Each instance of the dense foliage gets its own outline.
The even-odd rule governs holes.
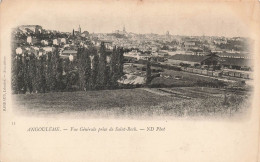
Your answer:
[[[104,43],[102,43],[99,51],[95,47],[83,48],[79,48],[77,54],[77,58],[72,61],[67,58],[61,58],[57,47],[53,52],[49,52],[45,54],[34,54],[29,52],[25,52],[21,54],[15,54],[15,47],[13,47],[12,58],[12,91],[17,94],[29,92],[30,93],[41,93],[63,91],[85,90],[84,91],[90,90],[113,89],[118,87],[118,80],[123,74],[123,49],[114,47],[112,53],[106,50]]]

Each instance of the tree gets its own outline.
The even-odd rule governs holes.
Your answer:
[[[28,86],[29,90],[30,93],[35,92],[36,92],[36,71],[37,73],[36,64],[36,58],[34,54],[32,54],[29,56],[28,75],[29,82]]]
[[[31,72],[30,76],[32,77],[32,85],[34,94],[36,92],[37,82],[37,59],[35,55],[32,55],[30,61],[31,62],[30,65],[30,74]]]
[[[46,57],[47,56],[43,55],[39,57],[38,66],[37,75],[38,73],[37,79],[38,77],[38,87],[37,85],[38,92],[43,93],[47,92],[46,91],[47,86],[46,83]]]
[[[91,88],[91,61],[89,55],[87,55],[86,59],[85,74],[85,90],[90,90]]]
[[[146,83],[148,86],[151,82],[151,65],[150,60],[149,58],[147,62],[146,73]]]
[[[14,49],[12,52],[12,59],[11,57],[12,61],[11,72],[12,76],[11,81],[12,92],[15,94],[19,93],[18,92],[18,72],[19,68],[17,67],[19,67],[18,62],[18,58],[19,58],[16,54]]]
[[[106,55],[105,46],[104,42],[101,43],[100,54],[99,58],[98,71],[98,77],[97,84],[98,82],[97,87],[99,89],[105,89],[107,81],[106,68]]]
[[[99,60],[99,56],[95,53],[93,57],[93,64],[92,62],[93,66],[91,72],[91,89],[96,89],[97,87],[98,72]]]
[[[47,61],[46,59],[47,63],[46,80],[46,87],[47,91],[51,91],[53,88],[53,84],[54,80],[53,80],[54,78],[52,74],[53,74],[52,70],[53,70],[52,53],[50,52],[48,52],[47,55]]]
[[[70,91],[73,90],[73,86],[77,84],[79,80],[79,75],[78,70],[77,72],[74,68],[73,62],[71,60],[70,62],[68,58],[66,61],[66,67],[67,65],[66,72],[66,76],[65,81],[66,79],[65,83],[66,81],[66,90]]]
[[[25,80],[24,79],[24,68],[23,61],[23,57],[22,55],[18,55],[17,58],[17,92],[20,93],[24,93]]]
[[[36,64],[36,78],[35,91],[36,93],[40,93],[41,89],[41,76],[40,72],[41,64],[40,57],[42,56],[38,57],[37,58],[35,62]]]
[[[91,63],[89,51],[88,50],[86,54],[85,52],[85,61],[84,65],[85,64],[84,68],[84,72],[85,84],[84,86],[85,90],[90,90],[91,88]]]
[[[123,56],[124,52],[122,48],[120,48],[119,51],[119,57],[118,61],[119,67],[119,75],[120,77],[124,75],[123,71],[124,61],[124,54]]]
[[[30,86],[31,89],[31,83],[30,78],[28,73],[29,71],[29,57],[28,53],[25,53],[23,57],[23,72],[24,78],[23,76],[24,80],[23,91],[22,89],[23,93],[26,93],[27,92],[27,88],[28,90]]]
[[[80,48],[78,50],[77,60],[79,69],[78,68],[79,76],[79,88],[80,90],[84,90],[85,88],[85,75],[86,59],[87,56],[85,55],[88,55],[86,49]]]
[[[113,49],[111,60],[111,64],[110,79],[110,85],[112,89],[117,87],[117,81],[119,77],[118,72],[118,50],[115,46]]]
[[[73,70],[69,72],[69,74],[68,72],[66,76],[67,82],[66,88],[68,91],[75,90],[76,90],[75,85],[77,84],[79,77],[79,75],[77,71]]]
[[[55,50],[53,54],[52,55],[52,60],[51,58],[52,63],[52,67],[50,68],[52,68],[51,75],[52,79],[51,90],[53,91],[57,91],[58,84],[57,80],[57,76],[61,75],[59,74],[58,75],[58,66],[60,57],[59,55],[58,48],[55,48]],[[61,73],[61,71],[59,71],[59,73]]]
[[[63,89],[64,85],[62,81],[62,74],[63,70],[62,65],[62,60],[63,59],[59,58],[57,60],[57,69],[56,76],[57,86],[57,90],[60,91]]]
[[[124,59],[123,54],[123,50],[122,48],[118,48],[114,47],[113,50],[111,60],[111,66],[110,75],[109,79],[111,80],[110,84],[111,88],[116,88],[118,85],[118,81],[117,83],[118,79],[119,79],[124,75],[123,72],[123,65]]]

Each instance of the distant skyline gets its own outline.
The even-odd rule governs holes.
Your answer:
[[[230,37],[241,36],[246,37],[250,34],[248,24],[239,17],[239,16],[231,6],[225,4],[212,2],[210,3],[194,3],[190,2],[176,3],[169,3],[173,5],[165,3],[158,3],[154,2],[141,4],[135,1],[133,2],[128,1],[127,5],[120,1],[109,2],[105,3],[91,1],[87,2],[80,1],[64,3],[57,3],[60,1],[54,1],[53,3],[49,4],[43,1],[37,3],[33,2],[28,6],[27,10],[21,13],[20,18],[17,22],[17,25],[41,25],[45,29],[56,30],[66,32],[72,32],[73,29],[77,31],[80,24],[82,31],[87,31],[91,33],[110,33],[116,30],[123,30],[124,25],[127,32],[140,33],[140,34],[147,33],[165,34],[168,30],[171,35],[210,36],[223,36]]]

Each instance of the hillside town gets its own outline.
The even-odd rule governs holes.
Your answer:
[[[66,62],[76,63],[79,58],[80,51],[88,49],[95,49],[97,53],[100,53],[102,43],[106,52],[106,63],[110,63],[112,52],[116,48],[120,48],[124,58],[123,72],[116,82],[121,85],[142,85],[147,84],[147,62],[151,63],[151,76],[150,83],[169,86],[179,82],[185,82],[185,77],[189,72],[191,76],[195,75],[200,80],[214,80],[223,81],[229,83],[237,82],[250,84],[253,69],[252,62],[251,48],[252,40],[247,38],[237,37],[230,38],[222,37],[200,36],[187,36],[171,35],[168,30],[165,35],[153,34],[155,33],[146,34],[138,34],[126,31],[125,27],[121,30],[116,30],[110,33],[90,33],[87,31],[82,31],[79,24],[78,30],[73,30],[70,32],[63,32],[52,30],[47,30],[38,25],[23,25],[14,29],[12,34],[13,40],[13,57],[34,55],[38,58],[49,54],[54,55],[55,51],[59,58]],[[75,81],[70,85],[70,89],[80,90],[78,83]],[[171,71],[178,71],[177,75],[170,75]],[[90,56],[91,67],[93,67],[93,57]],[[63,69],[62,75],[67,74]],[[172,79],[172,81],[164,81]]]
[[[122,30],[116,30],[110,33],[90,33],[87,31],[82,31],[80,25],[77,30],[72,29],[72,32],[63,32],[52,30],[47,30],[38,25],[23,25],[14,29],[12,34],[13,40],[13,54],[22,56],[27,55],[33,55],[37,57],[57,52],[60,58],[72,62],[79,56],[80,49],[88,49],[95,48],[99,54],[102,42],[107,52],[106,58],[108,63],[111,58],[111,53],[115,47],[121,48],[124,56],[124,76],[118,79],[118,84],[133,85],[141,85],[146,83],[147,78],[146,69],[146,65],[148,61],[152,64],[152,78],[151,83],[166,85],[165,79],[173,79],[173,83],[178,82],[185,78],[186,73],[192,73],[191,76],[196,75],[199,80],[206,78],[205,80],[212,79],[228,82],[251,83],[253,67],[252,64],[251,45],[253,41],[247,38],[237,37],[230,38],[224,37],[202,36],[187,36],[171,35],[169,31],[165,31],[165,35],[161,35],[152,33],[146,34],[139,34],[128,32],[124,26]],[[170,75],[170,71],[178,71],[179,75]],[[91,62],[94,61],[92,56]],[[166,83],[171,85],[172,83]]]
[[[17,102],[34,108],[46,101],[40,111],[46,111],[45,107],[53,108],[53,104],[64,107],[69,111],[94,109],[119,108],[116,112],[120,114],[132,114],[139,115],[146,112],[147,108],[158,115],[171,114],[179,116],[188,115],[232,114],[242,110],[244,104],[248,104],[252,89],[254,67],[252,61],[252,50],[253,40],[242,37],[191,36],[174,35],[167,31],[163,35],[151,33],[147,34],[140,34],[128,32],[124,26],[122,30],[116,30],[109,33],[91,33],[79,27],[68,32],[48,30],[39,25],[23,25],[15,28],[12,33],[12,91],[17,97]],[[64,109],[55,108],[58,113]],[[25,108],[21,110],[29,110]]]

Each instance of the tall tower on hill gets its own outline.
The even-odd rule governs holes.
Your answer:
[[[81,28],[79,24],[78,32],[81,33]]]

